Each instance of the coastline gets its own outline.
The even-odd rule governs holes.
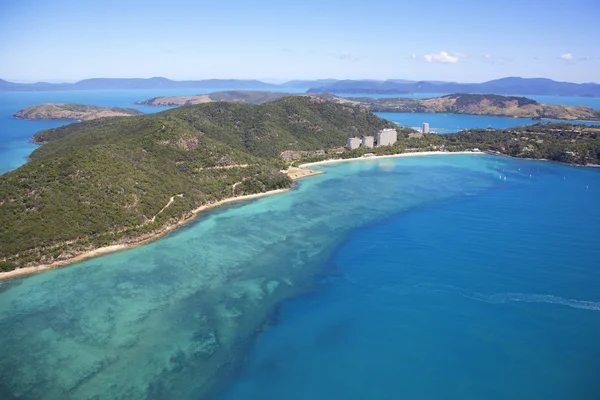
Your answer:
[[[87,251],[70,258],[40,265],[20,268],[10,271],[4,272],[0,272],[0,281],[34,274],[79,262],[107,254],[129,249],[152,242],[164,236],[174,230],[195,220],[198,215],[202,212],[228,204],[246,200],[254,199],[287,192],[291,190],[291,189],[278,189],[265,192],[226,198],[216,202],[203,205],[191,211],[191,215],[173,224],[164,227],[160,230],[147,237],[141,237],[137,240],[134,239],[128,243],[120,244],[116,244]]]
[[[348,158],[346,159],[341,158],[337,159],[332,159],[326,160],[303,164],[300,165],[299,168],[305,168],[309,166],[341,162],[356,161],[364,161],[376,159],[389,158],[407,157],[424,156],[447,155],[454,155],[463,154],[474,155],[489,154],[485,152],[460,151],[456,152],[428,151],[423,152],[417,152],[405,153],[386,155],[375,155],[367,157]]]
[[[194,220],[202,212],[228,204],[246,200],[254,199],[287,192],[293,189],[288,188],[228,198],[212,203],[203,205],[191,211],[189,216],[175,223],[164,227],[156,232],[122,244],[116,244],[84,252],[70,258],[40,265],[20,268],[10,271],[0,273],[0,281],[33,274],[79,262],[107,254],[129,249],[149,243],[161,238],[170,232]],[[355,161],[365,161],[377,159],[445,155],[497,155],[484,152],[460,151],[454,152],[426,151],[408,153],[341,159],[332,159],[302,164],[288,173],[292,179],[295,180],[326,173],[323,171],[307,169],[310,166]],[[600,165],[587,165],[583,167],[600,167]],[[537,159],[527,159],[525,160],[548,161]],[[503,154],[498,154],[510,158],[516,158]]]
[[[79,262],[103,255],[125,250],[149,243],[158,239],[164,236],[170,232],[194,220],[201,212],[224,205],[240,201],[249,200],[286,192],[292,189],[278,189],[271,191],[241,196],[226,198],[217,202],[212,203],[201,206],[191,211],[191,215],[181,220],[174,224],[163,227],[162,229],[148,236],[135,239],[123,244],[116,244],[87,251],[66,259],[54,261],[47,264],[25,267],[5,272],[0,272],[0,281],[34,274]],[[357,161],[384,158],[418,156],[428,156],[448,154],[486,154],[484,153],[462,152],[447,152],[433,151],[431,152],[420,152],[344,159],[335,159],[327,160],[311,163],[303,164],[298,167],[294,171],[297,175],[290,174],[290,177],[294,180],[325,173],[326,172],[306,168],[307,166],[340,162]]]

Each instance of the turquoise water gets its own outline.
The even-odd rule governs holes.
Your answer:
[[[600,170],[480,155],[446,155],[359,161],[318,166],[328,173],[303,180],[294,191],[215,210],[155,243],[33,276],[0,283],[0,398],[45,399],[280,399],[479,399],[483,398],[598,399],[600,305],[597,230],[600,219]]]

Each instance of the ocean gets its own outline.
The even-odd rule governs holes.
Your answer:
[[[0,399],[42,399],[339,399],[600,399],[600,341],[600,276],[597,228],[600,222],[600,169],[475,154],[373,159],[314,166],[327,173],[304,179],[290,192],[223,207],[204,213],[190,224],[150,244],[27,277],[0,282]],[[18,153],[12,165],[22,163],[27,150],[9,143],[24,143],[36,130],[59,122],[18,121],[8,117],[21,107],[45,101],[69,101],[122,106],[140,99],[140,93],[91,93],[63,92],[58,98],[43,92],[24,94],[0,103],[0,130],[4,154]],[[4,170],[13,169],[3,156],[0,161]]]
[[[265,399],[488,399],[597,399],[599,395],[600,273],[596,229],[600,221],[600,170],[482,155],[446,155],[438,156],[379,159],[315,166],[327,173],[304,179],[294,191],[209,211],[189,225],[151,244],[32,276],[0,283],[0,398],[44,399]]]

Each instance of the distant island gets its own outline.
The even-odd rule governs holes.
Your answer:
[[[28,107],[19,111],[13,115],[16,118],[30,120],[72,120],[85,121],[105,117],[128,116],[135,116],[144,114],[140,111],[132,108],[106,107],[92,105],[88,105],[64,103],[46,103],[44,104]]]
[[[493,95],[489,94],[463,94],[459,93],[428,99],[396,98],[348,98],[344,100],[369,107],[370,111],[383,112],[412,113],[445,113],[512,117],[536,119],[550,119],[600,121],[600,111],[584,106],[573,106],[549,104],[541,104],[534,100],[525,97]]]
[[[330,94],[312,94],[326,100],[341,104],[367,107],[371,112],[419,113],[447,113],[513,117],[534,119],[538,120],[545,119],[600,121],[600,111],[584,106],[546,105],[525,97],[492,95],[493,94],[462,94],[458,93],[429,99],[397,98],[376,98],[354,97],[348,98],[340,97]],[[226,91],[192,96],[179,96],[157,97],[135,103],[153,106],[181,106],[221,101],[244,102],[252,104],[260,104],[278,100],[291,94],[262,91]],[[302,93],[294,96],[307,96]]]
[[[180,106],[206,103],[218,101],[241,102],[252,104],[260,104],[275,101],[288,96],[292,96],[292,94],[283,92],[257,91],[240,90],[235,91],[225,91],[212,93],[187,96],[172,96],[156,97],[134,103],[139,105],[160,106]]]
[[[221,90],[256,90],[287,91],[291,89],[308,89],[308,93],[357,94],[396,94],[419,93],[461,93],[484,94],[489,93],[505,95],[536,95],[600,97],[600,83],[582,83],[558,82],[550,79],[510,77],[479,83],[466,83],[431,81],[416,81],[399,79],[377,80],[338,80],[334,79],[294,80],[278,84],[268,83],[257,80],[215,79],[176,81],[161,77],[121,79],[107,78],[97,78],[87,79],[73,83],[50,83],[46,82],[28,83],[17,83],[0,79],[0,91],[59,91],[82,90],[128,90],[151,89],[199,89],[216,91]]]

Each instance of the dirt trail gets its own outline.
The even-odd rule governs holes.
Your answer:
[[[148,220],[147,224],[149,222],[154,222],[157,216],[159,215],[166,209],[174,202],[176,196],[182,198],[183,196],[183,194],[178,194],[175,196],[172,196],[167,204],[155,215],[149,220]]]

